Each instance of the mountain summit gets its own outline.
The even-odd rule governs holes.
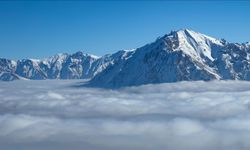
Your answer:
[[[0,80],[31,79],[90,79],[89,84],[91,86],[115,88],[153,83],[158,83],[184,81],[228,79],[235,80],[250,80],[250,43],[241,44],[235,43],[230,43],[224,40],[218,40],[209,36],[186,29],[173,31],[157,39],[156,41],[134,50],[122,50],[115,53],[106,55],[99,57],[81,52],[73,54],[59,54],[44,60],[37,60],[27,59],[15,61],[4,59],[0,59]]]
[[[186,29],[182,30],[180,30],[176,32],[173,32],[165,36],[164,39],[169,42],[165,45],[167,46],[173,44],[170,48],[174,50],[180,50],[184,52],[186,54],[192,57],[197,59],[206,58],[211,60],[212,61],[214,60],[212,56],[212,52],[211,45],[218,45],[222,46],[223,45],[220,40],[217,40],[213,38],[200,33],[196,32]]]

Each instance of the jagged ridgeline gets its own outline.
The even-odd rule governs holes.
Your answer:
[[[224,40],[219,40],[190,30],[184,29],[185,30],[174,31],[158,39],[154,42],[133,50],[124,50],[111,54],[106,55],[99,57],[81,52],[73,54],[59,54],[44,60],[25,59],[16,61],[0,58],[0,80],[9,81],[17,79],[31,79],[35,80],[50,79],[90,79],[89,84],[91,86],[116,88],[118,87],[129,86],[153,83],[159,83],[183,81],[208,80],[220,79],[243,80],[250,80],[250,43],[230,43]]]

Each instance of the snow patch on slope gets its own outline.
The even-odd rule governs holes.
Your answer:
[[[224,45],[220,41],[208,36],[186,29],[184,30],[179,30],[177,33],[178,38],[179,42],[179,47],[176,48],[176,50],[181,50],[185,53],[191,56],[195,59],[200,60],[202,60],[202,57],[206,57],[212,61],[214,61],[214,59],[212,56],[211,44],[214,44],[222,46]]]

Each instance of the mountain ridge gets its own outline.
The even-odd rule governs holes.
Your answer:
[[[130,50],[122,50],[112,54],[107,54],[101,57],[81,52],[81,51],[71,54],[64,53],[58,54],[42,60],[25,59],[16,61],[0,58],[0,80],[31,79],[35,80],[52,79],[90,79],[89,85],[92,86],[117,88],[121,87],[153,83],[159,83],[183,81],[208,80],[230,79],[233,80],[250,80],[250,43],[246,42],[241,44],[237,43],[230,43],[224,40],[219,40],[203,34],[187,29],[181,29],[183,30],[173,31],[157,39],[153,42],[136,49]]]

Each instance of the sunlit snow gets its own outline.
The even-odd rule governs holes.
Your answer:
[[[44,81],[24,81],[0,82],[0,149],[7,150],[83,150],[87,149],[94,150],[130,150],[128,149],[140,150],[250,150],[250,82],[235,81],[189,82],[171,83],[127,88],[116,90],[88,88],[79,85],[85,84],[83,80],[46,80]]]

